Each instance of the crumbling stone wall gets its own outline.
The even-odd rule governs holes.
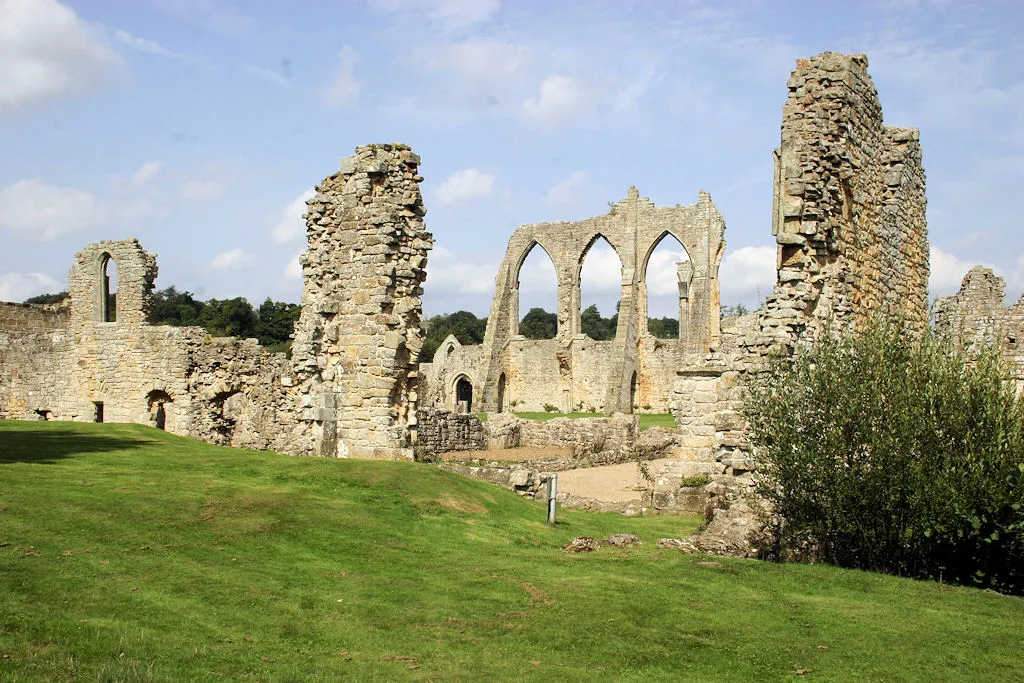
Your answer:
[[[0,419],[52,419],[66,411],[69,380],[68,371],[69,367],[68,354],[70,347],[68,336],[69,311],[67,307],[41,306],[0,302],[0,379]]]
[[[775,155],[773,231],[778,245],[778,279],[762,310],[735,321],[716,353],[709,356],[702,366],[681,369],[675,386],[672,409],[693,450],[689,455],[695,462],[709,462],[719,485],[740,489],[755,482],[756,465],[742,412],[746,376],[760,369],[769,353],[790,354],[798,345],[811,343],[829,330],[837,332],[857,329],[879,311],[900,316],[913,328],[923,332],[927,323],[928,244],[925,217],[924,173],[917,130],[885,127],[877,92],[867,72],[867,57],[826,52],[800,61],[788,82],[789,96],[783,110],[781,144]]]
[[[658,413],[667,409],[672,375],[664,369],[677,367],[688,354],[704,354],[718,343],[720,312],[718,270],[725,248],[723,219],[707,193],[701,192],[697,203],[691,206],[657,207],[634,188],[608,214],[575,222],[545,223],[521,226],[511,237],[498,274],[480,358],[446,359],[435,356],[432,364],[446,363],[452,372],[477,377],[473,396],[479,409],[486,412],[507,411],[514,400],[519,410],[543,410],[545,403],[566,411],[589,408],[606,412],[632,412],[636,406]],[[583,334],[580,317],[580,275],[588,250],[603,236],[622,261],[621,298],[616,336],[613,341],[597,342]],[[669,234],[682,243],[690,258],[677,270],[680,278],[680,339],[656,340],[647,333],[646,269],[653,249]],[[558,291],[558,331],[554,340],[527,340],[519,334],[519,272],[529,252],[538,247],[550,255],[556,272]],[[434,393],[444,402],[444,393]]]
[[[456,451],[476,451],[486,448],[487,442],[483,424],[477,415],[470,413],[460,413],[442,409],[422,408],[417,410],[417,446],[421,453],[434,454]]]
[[[303,313],[296,330],[293,361],[262,349],[255,340],[213,339],[200,327],[152,326],[148,321],[157,260],[134,239],[90,244],[77,254],[69,276],[69,311],[57,311],[11,305],[0,306],[0,416],[5,417],[143,423],[220,444],[329,456],[411,457],[417,377],[415,361],[421,342],[419,299],[431,237],[423,227],[417,156],[402,144],[362,146],[319,186],[308,216],[309,247],[303,258],[305,285]],[[116,268],[116,298],[112,285]]]
[[[781,144],[775,153],[773,233],[778,245],[778,281],[760,317],[760,333],[751,341],[758,354],[771,347],[789,351],[798,341],[811,342],[830,326],[835,330],[854,329],[879,311],[902,316],[908,324],[922,331],[927,324],[928,246],[925,213],[925,181],[918,130],[884,126],[878,94],[867,71],[867,56],[827,52],[799,61],[788,83],[789,95],[783,110]]]
[[[417,396],[416,360],[422,343],[420,298],[432,236],[425,230],[418,172],[419,157],[403,144],[369,144],[356,149],[356,155],[343,160],[340,171],[324,180],[308,204],[307,225],[308,248],[302,258],[304,280],[303,309],[296,327],[293,345],[294,379],[304,422],[308,425],[307,452],[318,455],[368,457],[410,457]]]
[[[935,301],[935,329],[937,333],[946,335],[955,342],[969,349],[978,346],[993,346],[1000,349],[1015,370],[1018,387],[1024,389],[1024,295],[1010,307],[1005,306],[1005,280],[986,267],[976,266],[964,276],[960,290],[956,295],[940,298]]]

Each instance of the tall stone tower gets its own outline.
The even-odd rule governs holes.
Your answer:
[[[324,180],[308,203],[307,226],[308,248],[302,258],[304,280],[303,311],[296,326],[293,355],[301,419],[313,430],[310,453],[323,456],[397,458],[411,456],[410,429],[415,425],[416,359],[422,343],[421,299],[427,256],[434,240],[425,228],[418,167],[420,159],[404,144],[370,144],[356,148],[356,155],[342,160],[340,171]]]

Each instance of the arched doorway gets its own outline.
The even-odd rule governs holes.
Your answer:
[[[471,382],[465,375],[461,375],[456,381],[455,386],[455,390],[456,406],[466,412],[471,412],[472,408],[473,392],[473,387]]]
[[[506,378],[506,374],[501,373],[498,380],[497,389],[497,412],[505,412],[505,400]]]
[[[165,391],[159,390],[152,390],[147,395],[147,404],[153,424],[157,429],[164,430],[166,427],[166,404],[172,402],[171,397]]]

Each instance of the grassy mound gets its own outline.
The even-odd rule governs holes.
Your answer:
[[[1024,645],[1024,601],[988,593],[819,566],[786,566],[685,555],[654,548],[657,537],[688,535],[697,523],[690,517],[628,518],[563,511],[555,529],[543,526],[543,507],[499,489],[421,464],[307,459],[220,448],[132,425],[0,422],[0,679],[180,680],[246,676],[278,680],[339,678],[432,680],[586,678],[665,680],[778,678],[810,670],[823,678],[1015,679]],[[645,545],[584,555],[565,555],[558,547],[578,535],[606,536],[618,532],[637,533]]]

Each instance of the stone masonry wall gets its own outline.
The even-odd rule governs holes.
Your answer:
[[[328,456],[381,457],[411,457],[410,427],[414,427],[417,384],[416,360],[422,342],[420,298],[432,236],[424,228],[418,157],[405,144],[369,144],[356,149],[356,155],[342,160],[340,171],[324,180],[308,203],[307,226],[308,248],[302,258],[304,280],[303,309],[296,327],[293,346],[294,378],[301,418],[308,427],[304,440],[307,453]]]
[[[432,408],[420,408],[417,412],[417,444],[423,453],[433,454],[457,451],[476,451],[486,448],[486,439],[483,424],[477,415],[470,413],[459,413],[448,410],[439,410]]]
[[[736,322],[737,339],[724,339],[719,348],[705,359],[705,367],[680,371],[673,397],[673,413],[694,450],[691,457],[706,462],[709,449],[713,471],[722,484],[751,485],[756,480],[756,464],[742,414],[746,374],[758,371],[769,353],[791,354],[798,345],[809,344],[828,331],[855,330],[879,311],[900,316],[913,328],[923,332],[927,323],[928,244],[925,217],[924,175],[917,130],[885,127],[877,93],[867,71],[867,57],[826,52],[800,61],[788,82],[789,96],[783,111],[781,144],[775,155],[775,198],[772,228],[778,244],[778,281],[761,311]]]
[[[960,289],[956,295],[941,298],[935,301],[935,329],[937,333],[947,335],[955,342],[969,349],[981,345],[994,346],[1001,349],[1005,358],[1013,365],[1019,389],[1024,390],[1024,295],[1010,307],[1005,306],[1005,280],[993,273],[991,269],[975,265],[965,276]]]
[[[8,303],[0,303],[0,377],[4,378],[0,383],[0,418],[13,419],[54,419],[67,410],[68,378],[70,369],[68,329],[69,312],[66,307],[60,308]]]

